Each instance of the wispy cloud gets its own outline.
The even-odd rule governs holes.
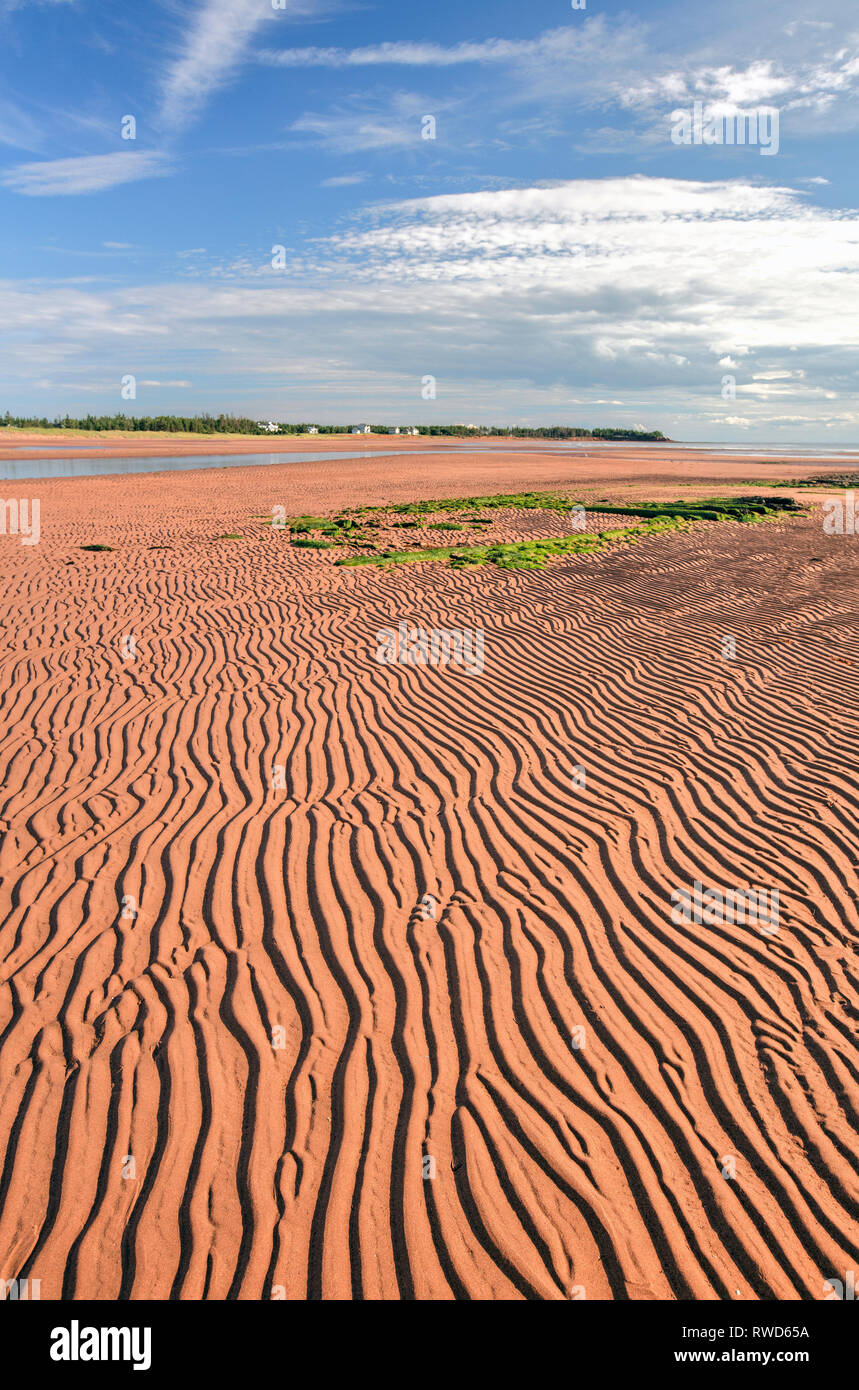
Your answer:
[[[624,16],[614,20],[598,15],[524,39],[491,38],[448,45],[435,42],[392,41],[352,48],[328,47],[262,49],[256,61],[271,67],[349,69],[372,67],[448,68],[460,65],[506,66],[514,77],[510,95],[557,101],[572,106],[597,108],[613,105],[646,122],[676,106],[698,100],[727,110],[774,102],[812,118],[825,112],[830,120],[833,106],[841,102],[847,124],[857,122],[855,97],[859,87],[859,60],[856,34],[836,41],[828,26],[790,27],[770,45],[767,56],[750,56],[744,61],[715,61],[712,45],[705,53],[668,53],[653,36],[652,26]],[[576,81],[570,82],[570,64],[576,64]]]
[[[169,126],[184,125],[196,115],[210,95],[225,83],[243,58],[254,32],[272,15],[270,0],[207,0],[189,13],[189,24],[177,55],[167,69],[162,88],[162,119]]]
[[[350,186],[359,184],[367,180],[368,175],[364,173],[357,173],[346,174],[329,178],[322,181],[320,186],[333,188]]]
[[[332,47],[311,47],[277,50],[263,50],[258,56],[261,63],[273,66],[296,67],[347,67],[393,65],[446,67],[467,63],[512,62],[525,57],[532,57],[557,48],[571,49],[578,46],[577,36],[567,29],[553,31],[533,40],[505,40],[494,38],[476,42],[463,42],[450,46],[427,42],[393,41],[351,49]]]
[[[3,172],[0,182],[11,191],[28,196],[61,196],[100,192],[125,183],[166,175],[171,169],[169,158],[160,151],[124,151],[105,155],[85,156],[49,161],[41,161],[18,165]]]
[[[36,122],[18,106],[4,98],[0,103],[0,143],[32,152],[37,152],[42,143],[42,133]]]
[[[187,11],[188,24],[177,53],[168,67],[162,86],[161,120],[169,127],[185,125],[197,115],[207,100],[230,80],[245,59],[253,37],[264,24],[286,19],[305,20],[322,7],[322,0],[284,0],[283,7],[275,11],[270,0],[204,0]]]
[[[346,155],[385,150],[427,148],[427,142],[421,140],[421,122],[426,112],[431,110],[440,123],[443,119],[447,131],[458,106],[455,100],[433,100],[431,106],[427,97],[411,92],[397,92],[390,96],[370,92],[357,95],[344,105],[324,113],[307,112],[291,123],[288,129],[291,134],[304,136],[335,154]],[[463,135],[460,143],[463,147],[468,136]]]
[[[416,139],[417,119],[359,116],[351,113],[328,115],[306,114],[294,122],[289,128],[291,132],[309,137],[316,143],[323,145],[334,153],[347,154],[363,151],[413,147]]]

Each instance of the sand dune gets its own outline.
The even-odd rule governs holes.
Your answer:
[[[41,1278],[42,1298],[816,1299],[859,1258],[857,1105],[859,985],[857,553],[852,538],[824,539],[819,516],[754,527],[711,526],[533,572],[335,569],[326,556],[295,552],[250,514],[486,489],[489,465],[476,458],[440,470],[370,463],[322,475],[318,466],[40,484],[43,542],[30,549],[5,536],[0,678],[0,1276]],[[376,632],[399,623],[484,631],[485,670],[378,664]],[[697,880],[720,888],[766,884],[781,894],[777,936],[749,925],[672,922],[672,890]],[[494,491],[562,482],[563,463],[502,453]],[[722,658],[724,636],[736,637],[736,659]],[[668,482],[680,464],[652,465]]]

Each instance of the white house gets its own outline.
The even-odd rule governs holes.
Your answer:
[[[258,427],[266,432],[275,433],[279,432],[279,425],[271,421],[266,422],[257,422]]]
[[[319,433],[318,427],[313,426],[309,426],[307,432],[309,434],[315,435]]]
[[[399,435],[401,432],[400,427],[389,427],[387,431],[388,435]]]
[[[406,427],[403,432],[408,435],[413,436],[419,436],[419,431],[417,427]]]

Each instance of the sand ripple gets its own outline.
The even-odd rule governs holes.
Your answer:
[[[818,523],[710,528],[536,573],[334,570],[325,556],[286,554],[283,538],[247,530],[244,544],[199,537],[161,553],[128,522],[125,550],[86,555],[57,535],[33,553],[5,538],[0,716],[0,1275],[42,1278],[42,1296],[113,1298],[815,1298],[859,1258],[857,1101],[859,992],[856,562],[848,548],[824,550]],[[402,620],[485,631],[485,673],[376,663],[375,631]],[[763,884],[780,889],[781,930],[770,940],[751,925],[673,925],[670,892],[697,879],[718,887]],[[737,659],[721,659],[723,634],[736,635]]]

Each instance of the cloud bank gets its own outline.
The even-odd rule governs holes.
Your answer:
[[[207,265],[202,255],[185,263],[185,283],[92,291],[82,287],[5,286],[0,294],[0,320],[16,343],[15,373],[51,378],[46,366],[102,383],[129,371],[154,381],[186,379],[216,400],[229,380],[229,401],[293,419],[375,411],[423,419],[612,421],[641,420],[664,428],[697,417],[711,434],[723,424],[769,432],[787,422],[794,433],[856,430],[859,359],[854,330],[859,303],[859,211],[811,208],[797,190],[734,181],[707,183],[637,176],[418,199],[376,208],[365,223],[291,253],[285,271],[273,270],[267,246],[256,264]],[[436,376],[439,394],[431,406],[419,397],[424,374]],[[721,394],[726,374],[736,381],[732,401]]]

